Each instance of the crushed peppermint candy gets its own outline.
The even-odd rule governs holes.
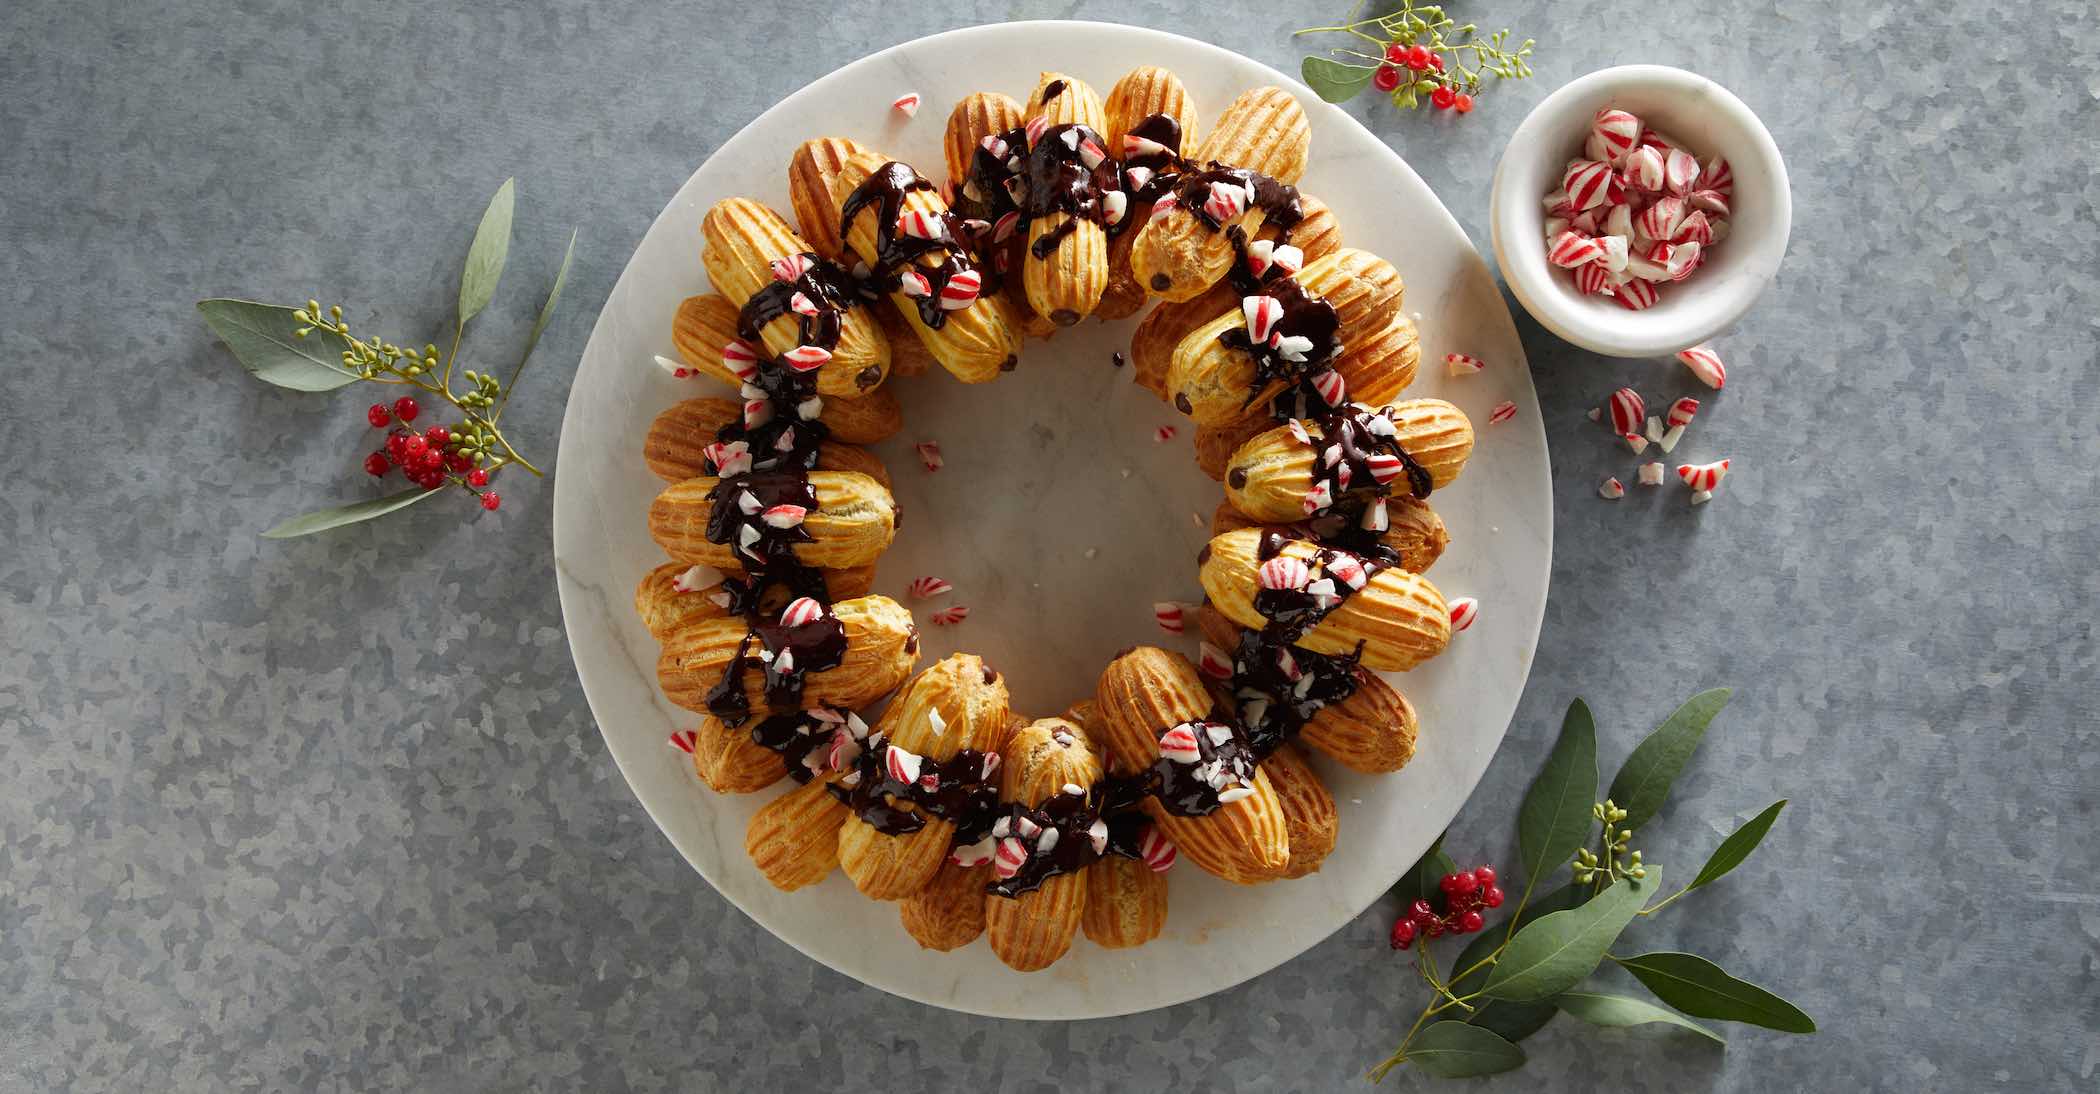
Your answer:
[[[940,445],[933,441],[923,441],[917,443],[914,447],[927,471],[932,473],[939,470],[945,465]]]
[[[1726,384],[1726,368],[1718,354],[1706,343],[1676,353],[1677,359],[1686,365],[1697,378],[1711,388],[1718,390]]]
[[[1609,500],[1615,500],[1624,496],[1625,489],[1622,483],[1615,477],[1608,477],[1600,488],[1599,492],[1602,497]]]
[[[690,755],[696,753],[697,743],[697,732],[692,730],[675,731],[669,735],[668,746]]]
[[[1638,482],[1644,486],[1660,486],[1664,480],[1666,467],[1661,461],[1651,461],[1641,465],[1638,471]]]
[[[1511,401],[1504,401],[1497,404],[1491,409],[1488,419],[1489,424],[1500,424],[1511,420],[1517,415],[1517,405]]]
[[[969,616],[971,608],[961,605],[957,605],[952,607],[933,612],[929,618],[934,625],[945,626],[959,624]]]
[[[696,564],[675,576],[672,583],[673,590],[683,593],[700,591],[720,585],[725,579],[725,575],[717,568],[703,564]]]
[[[1477,599],[1470,597],[1459,597],[1448,602],[1448,611],[1452,633],[1462,632],[1470,628],[1477,619],[1479,611]]]
[[[1178,434],[1178,429],[1172,425],[1161,425],[1154,430],[1153,438],[1156,443],[1164,443],[1172,441]]]
[[[662,355],[654,355],[654,361],[660,367],[675,378],[684,379],[698,375],[698,370]]]
[[[930,576],[922,576],[911,581],[907,587],[907,593],[911,598],[920,600],[936,598],[948,594],[954,590],[952,584],[941,578]]]
[[[1185,630],[1186,606],[1179,602],[1156,602],[1152,608],[1154,621],[1162,631],[1171,634],[1182,634]]]
[[[1682,482],[1699,492],[1710,492],[1716,489],[1730,469],[1731,460],[1723,459],[1718,461],[1696,465],[1680,465],[1677,469],[1678,476]]]
[[[892,101],[891,108],[909,118],[915,117],[922,102],[920,94],[915,91],[908,91]]]
[[[1544,197],[1544,242],[1551,265],[1570,270],[1579,294],[1610,296],[1628,310],[1642,310],[1657,303],[1660,283],[1685,280],[1710,257],[1712,248],[1727,236],[1734,181],[1726,160],[1716,156],[1703,165],[1690,151],[1642,124],[1638,115],[1610,106],[1594,115],[1580,158],[1569,161],[1555,190]]]
[[[1155,873],[1163,873],[1174,865],[1178,855],[1175,845],[1161,832],[1155,822],[1144,829],[1139,840],[1139,854],[1145,865]]]
[[[1487,366],[1483,360],[1466,354],[1453,352],[1446,355],[1447,374],[1452,377],[1456,377],[1478,373]]]

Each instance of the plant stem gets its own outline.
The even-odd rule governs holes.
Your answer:
[[[1688,892],[1691,886],[1687,885],[1655,905],[1641,909],[1636,915],[1645,916],[1658,912]]]

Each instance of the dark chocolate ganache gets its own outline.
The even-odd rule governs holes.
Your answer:
[[[1330,362],[1340,351],[1338,313],[1326,299],[1308,291],[1298,279],[1287,275],[1265,278],[1258,293],[1246,298],[1274,300],[1277,314],[1263,338],[1257,341],[1249,325],[1234,326],[1218,336],[1220,344],[1248,353],[1255,366],[1244,405],[1251,405],[1279,381],[1289,390],[1305,388],[1316,376],[1331,369]]]
[[[967,305],[986,289],[968,246],[975,233],[955,211],[943,208],[939,213],[907,209],[906,197],[916,191],[934,192],[937,188],[907,164],[893,161],[882,165],[857,187],[841,205],[841,236],[849,235],[856,216],[873,205],[875,212],[877,246],[860,276],[864,284],[878,293],[904,292],[914,299],[921,322],[931,330],[944,326],[947,312]]]
[[[815,711],[795,711],[772,715],[752,725],[749,735],[753,742],[780,755],[789,777],[798,783],[807,783],[825,769],[833,743],[839,733],[851,733],[849,726],[858,727],[860,737],[865,737],[866,727],[851,712],[829,708]]]
[[[994,821],[988,833],[996,841],[1015,840],[1025,856],[1012,874],[987,886],[987,893],[1010,898],[1038,889],[1051,878],[1077,872],[1109,851],[1110,826],[1101,816],[1093,791],[1082,789],[1076,795],[1067,788],[1034,808],[1013,802]]]
[[[906,782],[893,778],[888,755],[889,744],[879,736],[871,737],[844,775],[828,787],[830,794],[846,805],[862,820],[885,835],[905,835],[922,829],[930,818],[944,819],[955,826],[954,843],[973,843],[986,836],[1000,809],[996,786],[986,780],[998,761],[992,755],[973,749],[962,749],[946,760],[917,756],[916,777]]]

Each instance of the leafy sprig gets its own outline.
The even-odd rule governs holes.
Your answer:
[[[1357,41],[1328,49],[1328,56],[1304,57],[1300,72],[1307,85],[1328,102],[1345,102],[1372,86],[1387,94],[1396,107],[1413,110],[1426,101],[1437,107],[1467,112],[1488,83],[1527,78],[1533,74],[1528,62],[1536,42],[1529,38],[1512,47],[1510,30],[1504,28],[1481,38],[1476,23],[1457,24],[1440,5],[1403,0],[1394,12],[1358,19],[1365,3],[1359,2],[1345,21],[1335,25],[1301,28],[1292,35],[1347,34]]]
[[[1790,1002],[1695,955],[1663,951],[1622,956],[1613,949],[1626,928],[1733,871],[1759,845],[1786,804],[1782,799],[1745,823],[1719,845],[1689,882],[1659,902],[1660,871],[1629,846],[1633,837],[1662,808],[1670,788],[1731,693],[1715,688],[1686,702],[1628,756],[1605,799],[1599,802],[1594,721],[1580,698],[1570,705],[1559,738],[1519,807],[1519,866],[1526,876],[1521,896],[1508,908],[1506,922],[1483,929],[1450,961],[1440,966],[1433,936],[1422,938],[1413,965],[1431,995],[1391,1056],[1369,1073],[1375,1081],[1405,1063],[1442,1077],[1484,1075],[1515,1069],[1527,1060],[1519,1044],[1561,1012],[1598,1027],[1669,1024],[1720,1044],[1722,1036],[1694,1019],[1745,1023],[1793,1033],[1814,1033],[1814,1021]],[[1395,887],[1403,903],[1435,897],[1438,877],[1454,871],[1441,837]],[[1621,966],[1653,994],[1660,1003],[1583,986],[1606,960]],[[1569,884],[1539,893],[1565,863],[1572,870]]]
[[[449,349],[441,353],[434,342],[419,347],[353,332],[340,305],[323,306],[313,298],[301,306],[282,306],[237,299],[208,299],[197,304],[203,320],[253,376],[276,386],[307,392],[332,391],[357,382],[406,387],[449,406],[457,414],[452,421],[414,432],[405,427],[422,412],[414,396],[374,405],[366,414],[373,427],[393,427],[383,448],[367,457],[366,470],[380,478],[398,468],[414,485],[408,490],[293,517],[262,533],[267,539],[300,536],[382,516],[434,496],[448,484],[477,498],[484,509],[495,509],[501,498],[487,487],[496,475],[512,464],[537,477],[544,473],[520,452],[500,426],[500,417],[559,300],[574,253],[576,234],[573,230],[553,285],[508,378],[457,367],[467,323],[490,304],[507,260],[515,202],[515,181],[506,179],[485,208],[464,264]]]

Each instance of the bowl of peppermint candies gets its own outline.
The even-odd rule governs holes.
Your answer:
[[[1791,202],[1787,174],[1777,146],[1755,114],[1735,95],[1705,77],[1669,66],[1635,65],[1610,68],[1577,79],[1549,95],[1519,124],[1497,167],[1490,200],[1493,244],[1504,278],[1519,301],[1543,326],[1570,342],[1607,356],[1664,357],[1698,345],[1732,325],[1753,305],[1777,272],[1790,232]]]

